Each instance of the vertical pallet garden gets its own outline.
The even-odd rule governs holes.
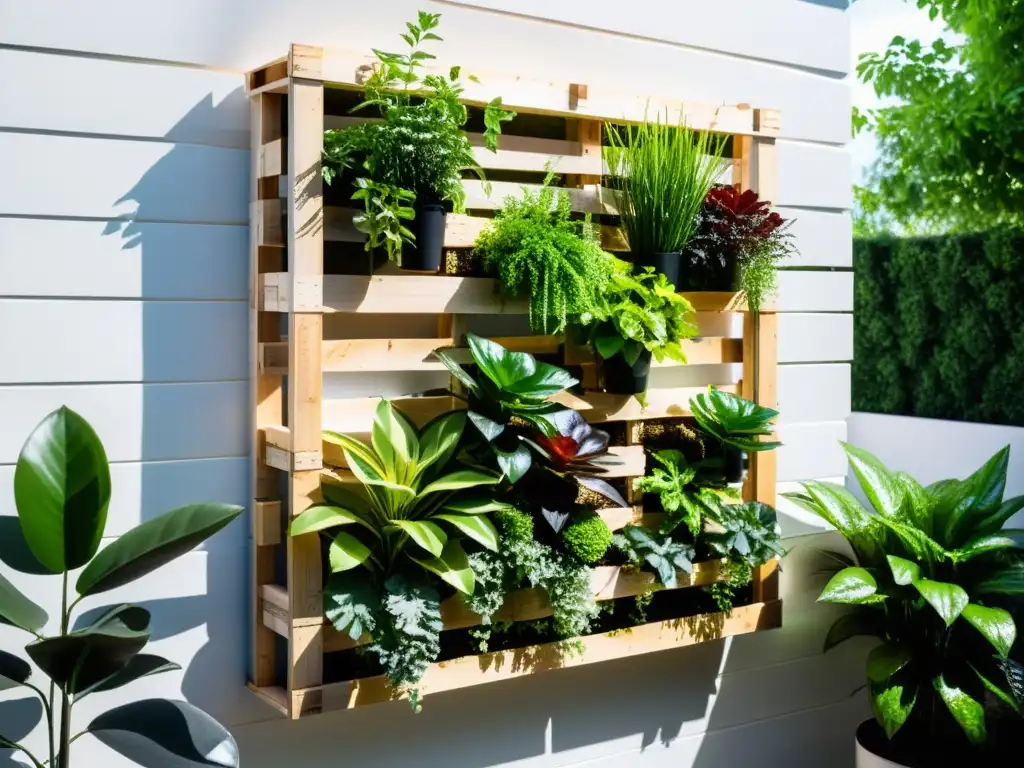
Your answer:
[[[505,196],[540,182],[551,162],[570,191],[573,210],[594,215],[606,250],[624,250],[623,238],[614,225],[615,197],[602,186],[602,122],[641,122],[648,112],[659,111],[696,129],[729,135],[731,162],[724,180],[775,198],[777,112],[741,106],[723,107],[606,91],[584,84],[537,83],[499,75],[468,84],[463,98],[471,106],[486,102],[479,94],[501,92],[506,105],[517,112],[495,154],[483,149],[481,136],[469,134],[492,185],[466,181],[467,215],[449,215],[444,245],[450,250],[446,274],[345,274],[352,263],[366,261],[346,203],[326,197],[320,169],[324,129],[352,123],[347,111],[373,64],[360,56],[294,44],[287,56],[247,75],[252,127],[251,320],[253,446],[253,647],[250,689],[291,718],[388,700],[393,695],[383,677],[331,680],[324,659],[360,644],[334,631],[324,619],[321,548],[317,534],[287,537],[287,521],[319,499],[320,480],[349,481],[342,456],[320,437],[323,429],[360,435],[370,432],[377,398],[324,398],[324,374],[411,375],[445,371],[431,353],[439,347],[463,348],[465,332],[502,315],[513,327],[526,314],[526,302],[502,299],[495,280],[467,274],[462,259]],[[566,657],[551,644],[440,661],[430,668],[419,687],[428,694],[560,667],[591,663],[780,626],[781,614],[775,560],[754,571],[753,602],[728,612],[642,624],[631,629],[582,637],[581,652]],[[554,337],[523,334],[497,337],[503,345],[577,367],[585,390],[561,395],[561,401],[618,436],[612,451],[624,462],[609,474],[631,488],[631,478],[645,474],[647,456],[639,438],[647,421],[686,418],[689,399],[704,386],[651,388],[645,401],[597,391],[594,361],[585,350]],[[776,402],[776,318],[770,307],[754,316],[729,293],[688,293],[701,327],[728,328],[720,313],[742,315],[742,335],[725,331],[686,342],[689,364],[742,370],[731,382],[709,382],[771,408]],[[640,595],[653,588],[652,574],[604,565],[593,569],[592,586],[598,601]],[[773,453],[751,453],[742,498],[774,505],[776,477]],[[496,619],[528,622],[551,614],[542,592],[524,588],[510,595]],[[425,395],[392,400],[416,423],[461,406],[451,395]],[[455,596],[441,605],[446,630],[475,626],[481,621]],[[639,500],[629,496],[633,506],[597,510],[613,531],[645,518]],[[712,584],[720,577],[717,561],[701,563],[678,588]],[[384,315],[390,329],[416,326],[410,338],[368,332]],[[431,333],[422,333],[422,316],[429,316]]]

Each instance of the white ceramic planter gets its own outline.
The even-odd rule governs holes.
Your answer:
[[[878,756],[862,745],[860,735],[863,730],[865,725],[874,721],[865,721],[857,730],[855,741],[856,743],[856,760],[855,764],[856,768],[907,768],[901,763],[896,763]]]

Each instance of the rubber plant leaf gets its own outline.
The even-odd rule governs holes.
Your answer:
[[[113,709],[96,717],[86,729],[100,741],[129,760],[143,766],[162,764],[154,761],[167,760],[160,756],[161,751],[177,757],[176,765],[189,766],[211,766],[217,768],[237,768],[240,764],[238,747],[230,733],[209,715],[187,702],[154,699],[133,702]]]
[[[235,505],[212,503],[199,503],[180,507],[162,514],[132,529],[101,550],[80,574],[76,584],[77,593],[84,596],[101,593],[131,582],[159,568],[202,543],[233,521],[243,512],[245,508]]]
[[[29,632],[38,633],[47,624],[48,617],[46,612],[23,594],[0,573],[0,624],[6,624],[17,627]]]
[[[36,559],[51,572],[57,574],[84,566],[97,552],[105,526],[111,491],[109,467],[103,446],[95,432],[85,419],[70,409],[63,407],[47,415],[29,436],[18,457],[14,480],[15,501],[25,540]]]

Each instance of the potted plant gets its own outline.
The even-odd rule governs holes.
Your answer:
[[[794,251],[790,230],[790,223],[771,210],[771,202],[759,200],[757,194],[751,190],[740,192],[732,186],[717,185],[710,190],[700,210],[694,234],[686,249],[685,258],[688,266],[684,282],[686,290],[737,291],[743,293],[750,311],[759,313],[765,297],[775,292],[777,264]]]
[[[759,438],[773,436],[773,422],[780,415],[777,411],[756,404],[744,398],[709,386],[707,391],[691,398],[690,407],[696,421],[702,431],[722,444],[725,450],[725,481],[732,483],[742,480],[745,454],[754,451],[774,450],[783,444],[776,441],[764,441]]]
[[[8,554],[18,551],[29,572],[55,575],[63,580],[57,623],[60,631],[47,636],[48,614],[0,574],[0,623],[31,636],[24,652],[36,667],[14,654],[0,650],[0,690],[19,688],[41,700],[48,733],[48,760],[34,754],[0,723],[0,749],[22,752],[35,767],[71,768],[73,742],[87,732],[140,766],[214,764],[228,768],[239,766],[238,748],[229,732],[209,715],[186,702],[157,699],[130,700],[119,690],[147,676],[181,670],[180,666],[160,656],[143,652],[150,638],[150,612],[140,606],[123,604],[105,608],[90,620],[77,609],[82,600],[129,584],[184,554],[229,524],[244,511],[242,507],[215,503],[190,504],[156,516],[101,547],[111,495],[111,474],[103,445],[87,421],[64,406],[48,415],[31,433],[19,455],[14,475],[14,494],[19,528],[0,542]],[[116,691],[123,704],[96,714],[80,733],[73,726],[73,706],[90,696]]]
[[[686,359],[680,342],[697,334],[697,327],[687,318],[693,311],[692,305],[677,293],[664,274],[647,267],[637,274],[630,274],[629,266],[615,259],[616,265],[607,288],[594,294],[595,306],[591,315],[582,319],[588,339],[601,361],[601,370],[605,390],[610,393],[631,395],[646,392],[652,357],[660,361],[669,358],[685,363]]]
[[[1003,500],[1010,449],[1004,448],[966,480],[944,480],[924,488],[906,473],[890,471],[872,454],[844,443],[851,468],[874,512],[870,512],[846,489],[826,483],[805,482],[803,492],[785,495],[825,520],[845,537],[854,555],[829,553],[842,567],[830,580],[818,600],[851,606],[851,611],[832,624],[825,641],[825,651],[854,636],[867,634],[882,641],[867,656],[868,689],[875,717],[857,728],[857,767],[966,765],[973,761],[1001,763],[1018,741],[1020,700],[1015,696],[1011,678],[1021,674],[1008,657],[1018,635],[1014,615],[1006,609],[1008,597],[1019,595],[1024,577],[1020,531],[1004,530],[1005,522],[1024,507],[1024,496]]]
[[[616,201],[635,264],[640,269],[648,266],[665,275],[672,286],[680,285],[680,256],[695,231],[698,213],[710,189],[722,171],[723,137],[692,131],[681,124],[672,125],[666,120],[646,121],[638,126],[611,126],[606,131],[608,144],[603,151],[610,174],[604,183],[616,192]]]
[[[353,220],[358,229],[368,235],[366,250],[382,247],[403,269],[436,272],[441,265],[447,208],[464,211],[463,171],[471,171],[483,177],[464,129],[469,113],[459,99],[463,91],[460,67],[452,67],[447,74],[421,74],[426,62],[436,57],[422,49],[424,42],[441,40],[435,32],[441,15],[420,12],[417,22],[407,24],[408,33],[401,35],[409,48],[404,54],[373,50],[380,63],[364,86],[365,101],[352,111],[375,106],[383,119],[325,132],[323,174],[329,184],[340,170],[360,167],[365,175],[358,176],[353,200],[361,202],[363,209]],[[501,98],[495,98],[484,109],[486,147],[496,151],[501,122],[513,119],[514,113],[501,107]]]
[[[569,193],[551,186],[555,174],[550,169],[539,192],[524,191],[522,197],[508,197],[492,221],[479,237],[475,246],[485,272],[499,279],[504,294],[511,297],[530,296],[530,326],[537,334],[562,334],[566,326],[595,311],[595,295],[603,291],[610,279],[613,259],[602,251],[595,226],[591,225],[589,215],[582,220],[572,218]]]

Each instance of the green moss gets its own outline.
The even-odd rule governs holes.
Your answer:
[[[1018,397],[1024,381],[1024,303],[1024,233],[1003,230],[980,234],[920,238],[855,240],[854,254],[855,290],[853,384],[853,410],[963,421],[1024,425],[1024,399]]]
[[[568,526],[561,534],[563,540],[569,550],[584,563],[591,564],[600,560],[604,555],[612,542],[612,533],[603,520],[595,515],[577,521]]]
[[[532,515],[516,509],[500,510],[494,513],[495,520],[506,538],[518,542],[532,540],[534,531]]]

